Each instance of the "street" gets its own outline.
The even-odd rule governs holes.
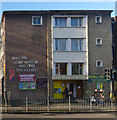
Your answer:
[[[71,114],[65,113],[66,114],[62,113],[59,114],[55,113],[48,113],[32,114],[3,114],[2,116],[2,120],[20,120],[18,119],[23,120],[60,120],[64,119],[65,120],[65,119],[70,120],[77,120],[75,119],[82,120],[102,120],[100,119],[107,120],[116,120],[116,113],[114,112],[110,112],[112,113],[69,113]]]

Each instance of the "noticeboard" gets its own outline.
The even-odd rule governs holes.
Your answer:
[[[98,83],[96,83],[96,89],[102,89],[103,88],[103,84],[100,82]]]
[[[35,90],[36,88],[36,83],[35,74],[20,74],[19,77],[19,90]]]

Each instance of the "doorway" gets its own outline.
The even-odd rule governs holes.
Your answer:
[[[82,98],[82,83],[80,81],[79,84],[78,82],[76,86],[77,88],[76,87],[77,94],[77,98]]]

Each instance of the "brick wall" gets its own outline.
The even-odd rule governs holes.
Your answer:
[[[37,14],[33,13],[35,14],[8,14],[4,17],[6,17],[6,29],[5,27],[6,33],[6,39],[5,37],[6,43],[6,85],[7,91],[10,91],[10,94],[11,98],[25,98],[26,96],[30,98],[43,98],[47,97],[47,87],[37,87],[36,90],[29,90],[23,91],[18,89],[18,78],[19,74],[26,74],[35,73],[35,76],[41,78],[39,79],[43,78],[47,79],[47,19],[45,14]],[[39,70],[35,72],[17,72],[16,69],[19,68],[17,64],[13,64],[15,63],[13,62],[18,60],[13,60],[13,57],[22,57],[20,56],[24,56],[28,58],[28,60],[37,61],[38,61],[38,64],[36,64],[36,68],[40,69]],[[32,23],[32,16],[42,16],[43,18],[43,25],[41,26],[33,26]],[[9,69],[14,69],[15,71],[15,81],[13,82],[9,81]],[[19,62],[21,60],[20,58]]]

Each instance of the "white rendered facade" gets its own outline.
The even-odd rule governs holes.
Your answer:
[[[75,76],[73,75],[72,74],[72,69],[71,64],[74,63],[82,63],[84,64],[83,69],[83,75],[81,76],[87,76],[88,74],[88,33],[87,35],[88,27],[88,17],[83,15],[84,16],[79,15],[75,16],[66,16],[62,15],[64,16],[54,16],[52,17],[53,29],[52,28],[53,32],[53,79],[55,75],[56,77],[56,72],[55,67],[56,63],[66,63],[68,64],[67,69],[68,69],[66,77],[67,76]],[[82,48],[82,50],[72,50],[72,40],[75,39],[82,39],[83,43]],[[66,49],[64,50],[56,50],[56,45],[55,40],[57,39],[65,39],[66,41]],[[58,18],[62,18],[62,17],[67,19],[67,25],[64,27],[56,27],[55,24],[55,19]],[[82,26],[76,26],[78,27],[71,26],[71,18],[82,18]],[[82,77],[82,79],[86,79],[86,77]],[[78,74],[77,76],[79,76]]]

